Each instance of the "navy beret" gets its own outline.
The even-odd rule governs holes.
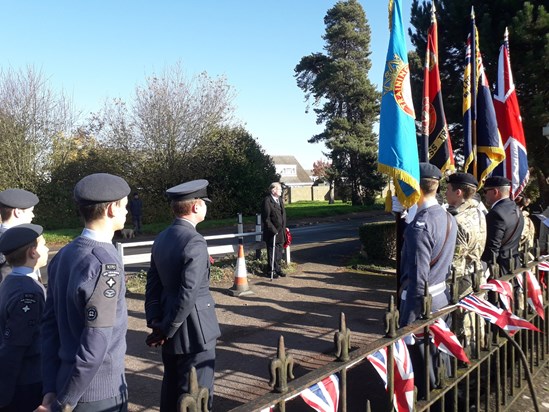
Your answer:
[[[21,224],[10,228],[5,232],[4,232],[0,238],[0,252],[6,255],[8,255],[20,248],[29,244],[39,237],[43,232],[42,226],[34,224]]]
[[[205,201],[210,202],[212,201],[207,197],[207,187],[209,183],[206,179],[199,179],[180,184],[171,188],[166,191],[166,195],[170,200],[174,200],[178,201],[185,200],[195,199],[199,198]]]
[[[457,172],[448,176],[447,181],[448,183],[462,185],[468,185],[473,187],[478,188],[478,182],[477,180],[472,174],[468,173]]]
[[[489,188],[498,187],[511,186],[511,181],[508,179],[502,176],[492,176],[487,178],[484,184],[484,188],[491,187]]]
[[[76,185],[74,189],[74,198],[77,203],[81,205],[90,205],[100,203],[112,202],[120,200],[127,196],[131,191],[130,187],[124,179],[118,176],[105,173],[95,173],[87,176],[81,179]]]
[[[20,189],[6,189],[0,193],[0,204],[11,208],[26,209],[35,206],[39,201],[38,197],[33,193],[26,190]]]
[[[420,162],[419,164],[420,174],[420,178],[427,178],[439,180],[442,178],[442,174],[439,168],[432,164],[424,162]]]

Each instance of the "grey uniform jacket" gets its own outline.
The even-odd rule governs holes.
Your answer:
[[[172,225],[158,235],[152,248],[151,263],[147,276],[145,307],[147,323],[149,324],[156,319],[162,323],[162,329],[168,339],[162,348],[164,352],[171,354],[189,354],[201,352],[215,347],[216,339],[221,335],[215,311],[215,304],[209,289],[210,264],[206,241],[196,230],[190,222],[177,218]]]
[[[422,312],[422,302],[426,281],[429,285],[430,292],[433,297],[432,306],[432,312],[448,305],[449,294],[445,284],[454,253],[457,233],[457,225],[454,218],[436,203],[435,205],[419,210],[414,219],[405,230],[401,258],[401,284],[405,287],[400,307],[400,326],[406,326],[420,317]]]
[[[487,234],[486,245],[481,259],[488,263],[492,263],[494,253],[497,261],[506,271],[509,267],[509,261],[512,257],[518,259],[518,247],[524,224],[523,216],[515,202],[507,198],[496,203],[486,216],[486,222]]]

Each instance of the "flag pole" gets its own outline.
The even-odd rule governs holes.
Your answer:
[[[475,20],[474,5],[471,8],[471,23],[472,21],[471,40],[471,110],[472,144],[471,144],[473,156],[473,160],[472,162],[473,166],[472,173],[480,183],[480,177],[478,175],[477,130],[476,123],[477,125],[477,114],[476,110],[477,88],[478,85],[477,80],[478,55],[477,54],[477,33]]]

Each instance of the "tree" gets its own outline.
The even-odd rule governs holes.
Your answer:
[[[127,170],[134,184],[148,192],[160,195],[166,188],[179,183],[188,178],[190,172],[188,159],[194,149],[215,129],[231,123],[234,109],[232,105],[233,91],[224,78],[211,78],[206,72],[190,78],[186,77],[180,64],[166,69],[162,75],[148,77],[144,85],[136,87],[134,99],[130,104],[118,99],[107,102],[102,111],[94,115],[90,122],[90,127],[97,135],[100,142],[124,155],[122,161],[127,163]]]
[[[319,181],[323,182],[327,182],[329,185],[329,204],[334,204],[335,200],[334,189],[335,181],[337,178],[337,171],[333,168],[331,163],[330,163],[321,159],[313,162],[313,176],[317,177]]]
[[[52,144],[57,135],[70,132],[74,126],[76,116],[73,111],[71,101],[62,94],[56,94],[48,86],[43,74],[30,67],[25,70],[4,70],[0,72],[0,156],[3,160],[0,165],[0,188],[17,187],[35,191],[42,179],[47,179],[50,172],[50,157],[52,153]]]
[[[546,155],[549,148],[548,140],[542,135],[542,127],[549,122],[549,113],[546,102],[549,101],[549,67],[546,63],[549,59],[549,17],[546,0],[518,1],[514,0],[502,1],[441,0],[436,3],[439,32],[439,60],[443,93],[446,98],[445,106],[447,118],[451,128],[453,140],[458,145],[462,144],[462,86],[465,45],[469,28],[471,5],[474,7],[484,65],[488,73],[488,79],[493,83],[497,77],[497,59],[505,27],[509,27],[509,40],[514,79],[521,111],[530,165],[534,168],[544,196],[545,204],[549,204],[549,189],[545,181],[549,176],[549,159]],[[430,13],[430,2],[414,0],[412,4],[411,22],[414,28],[410,30],[411,40],[420,56],[424,56],[426,45],[426,37]],[[412,68],[412,79],[421,82],[422,73]]]
[[[202,178],[209,180],[209,193],[212,200],[209,216],[216,218],[234,216],[238,213],[253,215],[260,212],[260,205],[264,194],[267,190],[270,183],[278,180],[275,167],[271,157],[267,155],[253,136],[242,127],[223,127],[211,132],[193,151],[189,163],[190,173],[189,177],[197,179]]]
[[[370,54],[370,31],[364,11],[357,0],[339,1],[324,17],[326,28],[324,36],[326,54],[316,53],[303,57],[295,69],[297,84],[305,94],[306,101],[312,100],[318,124],[326,124],[323,132],[310,138],[309,143],[324,141],[330,151],[329,155],[335,168],[338,172],[343,182],[351,187],[353,205],[373,201],[373,195],[384,186],[384,178],[377,171],[377,140],[372,128],[379,114],[379,104],[380,94],[366,76],[371,67]]]

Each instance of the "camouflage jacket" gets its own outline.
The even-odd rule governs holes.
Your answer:
[[[457,239],[452,266],[455,271],[457,280],[466,275],[470,275],[474,270],[474,261],[480,270],[481,265],[480,260],[485,246],[486,238],[486,222],[485,215],[480,211],[476,200],[471,199],[456,207],[450,206],[447,211],[456,217],[458,228]]]

